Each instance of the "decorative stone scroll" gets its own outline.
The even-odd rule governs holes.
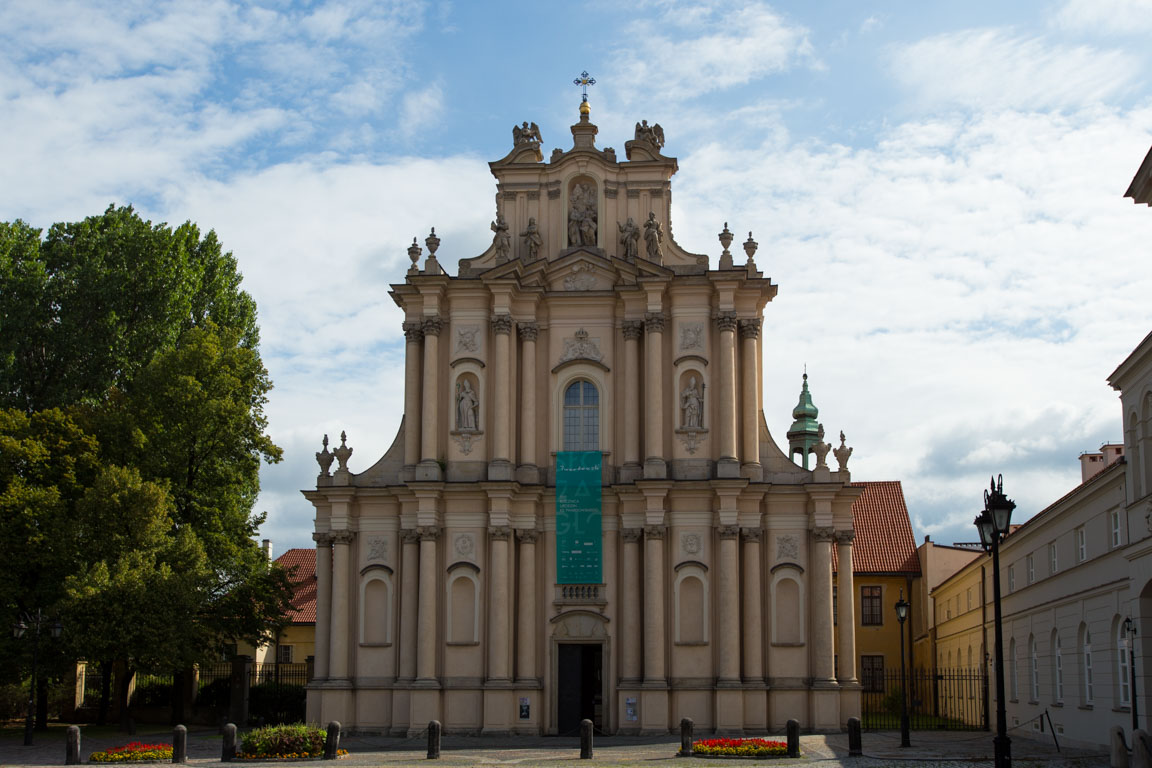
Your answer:
[[[425,336],[439,336],[443,326],[443,322],[439,315],[435,315],[424,318],[422,326],[422,331]]]
[[[512,327],[512,317],[508,314],[497,314],[492,316],[491,321],[492,331],[497,334],[510,334]]]
[[[650,312],[645,314],[644,325],[646,333],[663,333],[666,319],[664,313],[654,312]]]
[[[724,525],[717,528],[719,539],[736,539],[739,535],[740,527],[733,525]]]
[[[510,540],[512,534],[512,530],[510,526],[496,526],[488,529],[489,540],[499,540],[506,541]]]
[[[815,541],[820,542],[831,542],[835,536],[835,530],[831,527],[814,527],[812,530],[812,535]]]
[[[644,527],[644,539],[663,540],[666,532],[666,526],[662,525],[649,525]]]
[[[740,528],[740,541],[753,541],[759,544],[760,540],[764,533],[763,529],[759,528]]]
[[[741,339],[757,339],[760,337],[762,318],[753,318],[751,319],[743,319],[739,320],[739,334]]]
[[[640,321],[624,321],[622,325],[622,330],[625,340],[638,340],[642,337],[643,325]]]
[[[851,545],[854,541],[854,530],[840,530],[835,532],[835,537],[838,544],[844,544]]]
[[[538,541],[540,533],[537,529],[516,529],[516,536],[518,540],[524,543],[534,544]]]
[[[414,342],[419,343],[423,338],[423,324],[420,322],[403,322],[402,329],[405,335],[406,341],[410,343]]]
[[[597,342],[589,338],[587,331],[582,328],[575,333],[574,337],[564,339],[564,349],[559,361],[561,363],[567,362],[571,360],[584,359],[600,362],[604,359]]]
[[[733,332],[737,331],[738,320],[734,311],[722,311],[717,313],[715,319],[715,323],[718,330],[722,332],[728,331]]]
[[[326,532],[313,532],[312,538],[318,547],[331,547],[333,539],[331,534]]]
[[[436,541],[440,535],[440,529],[436,526],[418,526],[417,531],[421,541],[428,540]]]
[[[331,540],[333,544],[351,544],[355,538],[355,533],[348,530],[331,531]]]
[[[417,544],[420,540],[420,535],[418,529],[402,529],[400,533],[401,535],[401,540],[403,544]]]
[[[518,324],[518,330],[519,336],[522,341],[536,341],[538,337],[539,325],[534,322],[523,322]]]

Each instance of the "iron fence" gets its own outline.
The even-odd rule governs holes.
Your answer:
[[[908,671],[907,683],[909,724],[912,730],[987,730],[989,722],[988,709],[989,703],[987,674],[981,669],[916,669]],[[871,670],[861,678],[863,727],[869,730],[894,730],[900,728],[902,683],[900,670]]]

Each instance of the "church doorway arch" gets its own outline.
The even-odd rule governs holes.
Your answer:
[[[551,640],[551,734],[556,735],[578,735],[580,720],[587,719],[592,720],[596,733],[606,733],[608,729],[610,700],[609,687],[610,640],[607,631],[607,618],[595,611],[575,610],[558,615],[552,619],[553,629]]]

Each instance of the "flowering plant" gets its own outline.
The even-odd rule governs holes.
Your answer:
[[[693,753],[701,755],[722,756],[760,757],[786,756],[788,752],[787,743],[782,741],[775,741],[762,738],[739,738],[733,739],[720,738],[695,741],[693,745]]]
[[[240,759],[266,759],[270,758],[291,759],[322,757],[328,732],[319,728],[302,724],[286,725],[267,726],[250,731],[244,736],[241,748],[236,756]],[[349,753],[345,750],[338,750],[338,756],[343,756]]]
[[[173,748],[168,744],[147,744],[140,742],[132,742],[125,745],[91,753],[88,761],[98,763],[131,762],[158,762],[171,760]]]

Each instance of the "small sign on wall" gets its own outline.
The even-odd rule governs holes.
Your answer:
[[[519,719],[524,720],[530,719],[530,699],[527,697],[519,697]]]
[[[625,699],[625,715],[627,720],[634,722],[638,720],[637,703],[637,699],[633,697],[630,697]]]

